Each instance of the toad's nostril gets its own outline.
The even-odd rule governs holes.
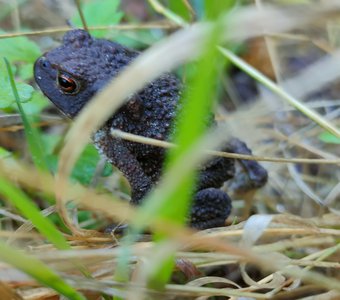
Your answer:
[[[48,68],[50,67],[50,63],[49,62],[45,57],[41,57],[40,60],[40,65],[44,68]]]

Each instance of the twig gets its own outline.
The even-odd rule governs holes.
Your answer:
[[[116,30],[133,30],[156,29],[174,29],[178,28],[178,25],[162,23],[146,23],[142,24],[122,24],[118,25],[96,26],[89,26],[88,29],[91,30],[105,30],[109,29]],[[12,33],[0,34],[0,39],[5,38],[12,38],[22,36],[48,35],[52,33],[63,33],[73,29],[68,26],[60,26],[62,27],[49,28],[42,30],[33,31],[25,32],[18,32]]]
[[[210,150],[206,150],[205,152],[210,155],[229,158],[246,160],[265,161],[279,163],[284,163],[317,164],[340,164],[340,159],[317,159],[295,158],[290,159],[284,158],[280,158],[260,156],[247,155],[227,152]],[[165,148],[169,148],[176,147],[176,145],[168,142],[136,135],[118,130],[112,129],[111,131],[111,135],[126,140],[134,142],[146,144],[159,147]]]

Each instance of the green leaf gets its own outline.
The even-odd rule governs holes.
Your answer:
[[[114,36],[114,40],[118,43],[123,44],[124,46],[136,49],[144,49],[148,47],[158,41],[165,36],[163,31],[155,29],[153,30],[146,29],[148,30],[138,30],[138,32],[131,32],[127,33],[123,31],[119,31],[115,32],[112,36]]]
[[[19,62],[34,63],[37,57],[41,55],[40,49],[37,44],[30,40],[26,37],[14,37],[12,38],[0,39],[0,58],[5,57],[11,62]]]
[[[23,80],[30,80],[33,76],[33,63],[31,63],[21,64],[18,70],[18,76]]]
[[[87,145],[82,154],[78,160],[72,172],[71,177],[74,180],[86,186],[90,184],[95,173],[100,157],[95,147],[91,144]],[[58,161],[58,156],[52,154],[48,156],[48,160],[51,168],[54,173],[57,169]],[[104,168],[103,172],[101,175],[105,177],[112,174],[112,166],[107,163]],[[53,141],[50,138],[45,139],[45,143],[49,143]],[[51,145],[45,144],[45,148],[50,150]]]
[[[0,147],[0,159],[6,158],[11,156],[12,155],[11,152],[8,151],[2,147]]]
[[[13,247],[8,246],[5,242],[0,241],[0,259],[5,262],[13,266],[29,275],[45,286],[52,288],[52,289],[71,300],[85,300],[85,298],[72,287],[65,282],[57,273],[52,270],[40,260],[33,256],[25,253]]]
[[[38,91],[34,90],[30,99],[31,100],[23,103],[22,102],[22,106],[24,110],[27,115],[39,115],[43,109],[50,105],[50,101],[49,103],[40,91]],[[16,109],[18,109],[17,106]]]
[[[62,137],[60,135],[56,134],[42,134],[41,137],[43,145],[46,155],[53,155],[53,153],[56,147],[61,141]],[[54,168],[50,169],[53,170],[54,170]]]
[[[219,16],[232,8],[236,4],[236,0],[221,1],[219,0],[204,0],[206,18],[212,20],[216,20]]]
[[[188,9],[185,5],[183,1],[175,0],[170,0],[169,3],[169,9],[178,15],[182,18],[187,21],[190,21],[190,13]]]
[[[97,26],[114,25],[120,22],[121,18],[123,17],[123,13],[117,10],[120,4],[120,0],[93,0],[86,3],[82,6],[83,14],[88,26]],[[103,37],[107,35],[108,30],[92,30],[91,35],[98,37]],[[78,27],[84,27],[78,14],[72,18],[72,22]]]
[[[1,61],[0,59],[0,109],[2,109],[10,107],[15,101],[8,74],[6,70],[5,64],[2,59]],[[33,87],[27,84],[23,83],[17,83],[17,88],[18,92],[21,102],[25,102],[31,99],[34,90]]]
[[[156,0],[148,0],[149,3],[156,12],[161,14],[169,20],[174,23],[180,26],[186,26],[187,24],[187,22],[180,16],[171,10],[164,6]]]
[[[100,157],[97,151],[93,145],[88,145],[84,150],[82,154],[78,160],[72,173],[72,178],[76,179],[76,180],[85,185],[91,184],[90,183],[96,170],[97,165],[99,161]]]
[[[320,140],[326,143],[335,144],[340,144],[340,138],[328,132],[324,132],[320,134],[319,137]]]

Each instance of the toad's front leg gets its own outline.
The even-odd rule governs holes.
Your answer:
[[[249,217],[251,209],[253,205],[253,200],[257,189],[265,185],[268,179],[268,174],[265,168],[260,165],[257,161],[251,160],[237,160],[239,168],[237,170],[234,177],[229,186],[230,189],[233,190],[235,196],[241,197],[245,201],[245,205],[243,211],[242,218],[246,219]],[[241,154],[252,155],[252,151],[249,149],[245,143],[236,138],[232,138],[227,144],[226,151],[231,152],[237,153]]]
[[[242,172],[236,172],[235,176],[232,182],[232,186],[233,190],[246,192],[260,188],[265,185],[268,179],[268,174],[265,168],[260,165],[257,161],[251,160],[237,160],[242,168]],[[241,154],[252,155],[252,151],[248,148],[246,144],[237,138],[232,138],[228,143],[225,151],[230,152]]]
[[[131,204],[139,204],[144,197],[147,193],[153,187],[153,183],[149,176],[146,175],[144,171],[140,164],[134,155],[130,151],[127,147],[125,141],[115,138],[111,137],[110,133],[110,129],[104,129],[106,128],[100,130],[95,134],[94,139],[95,144],[99,151],[101,153],[105,155],[110,163],[111,163],[120,170],[129,182],[131,189]]]

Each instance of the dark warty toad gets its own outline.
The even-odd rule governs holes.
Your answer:
[[[131,186],[131,204],[139,204],[152,187],[159,181],[165,157],[165,150],[158,147],[136,143],[115,138],[110,133],[112,129],[118,129],[126,132],[160,140],[169,140],[172,133],[172,123],[175,119],[181,90],[181,84],[174,74],[165,73],[157,79],[149,83],[140,91],[129,99],[93,136],[94,143],[99,151],[103,155],[126,176]],[[67,116],[71,118],[75,117],[88,101],[140,53],[111,41],[91,37],[85,30],[72,30],[65,34],[61,46],[46,53],[35,62],[34,72],[36,81],[43,93],[55,104],[57,108]],[[233,159],[215,157],[200,167],[188,223],[194,228],[203,229],[224,225],[231,209],[231,201],[228,195],[220,189],[224,182],[232,178],[235,172]],[[267,172],[256,161],[239,161],[245,172],[252,188],[262,187],[267,181]],[[223,151],[247,154],[252,154],[245,144],[237,139],[233,139],[224,146]]]

